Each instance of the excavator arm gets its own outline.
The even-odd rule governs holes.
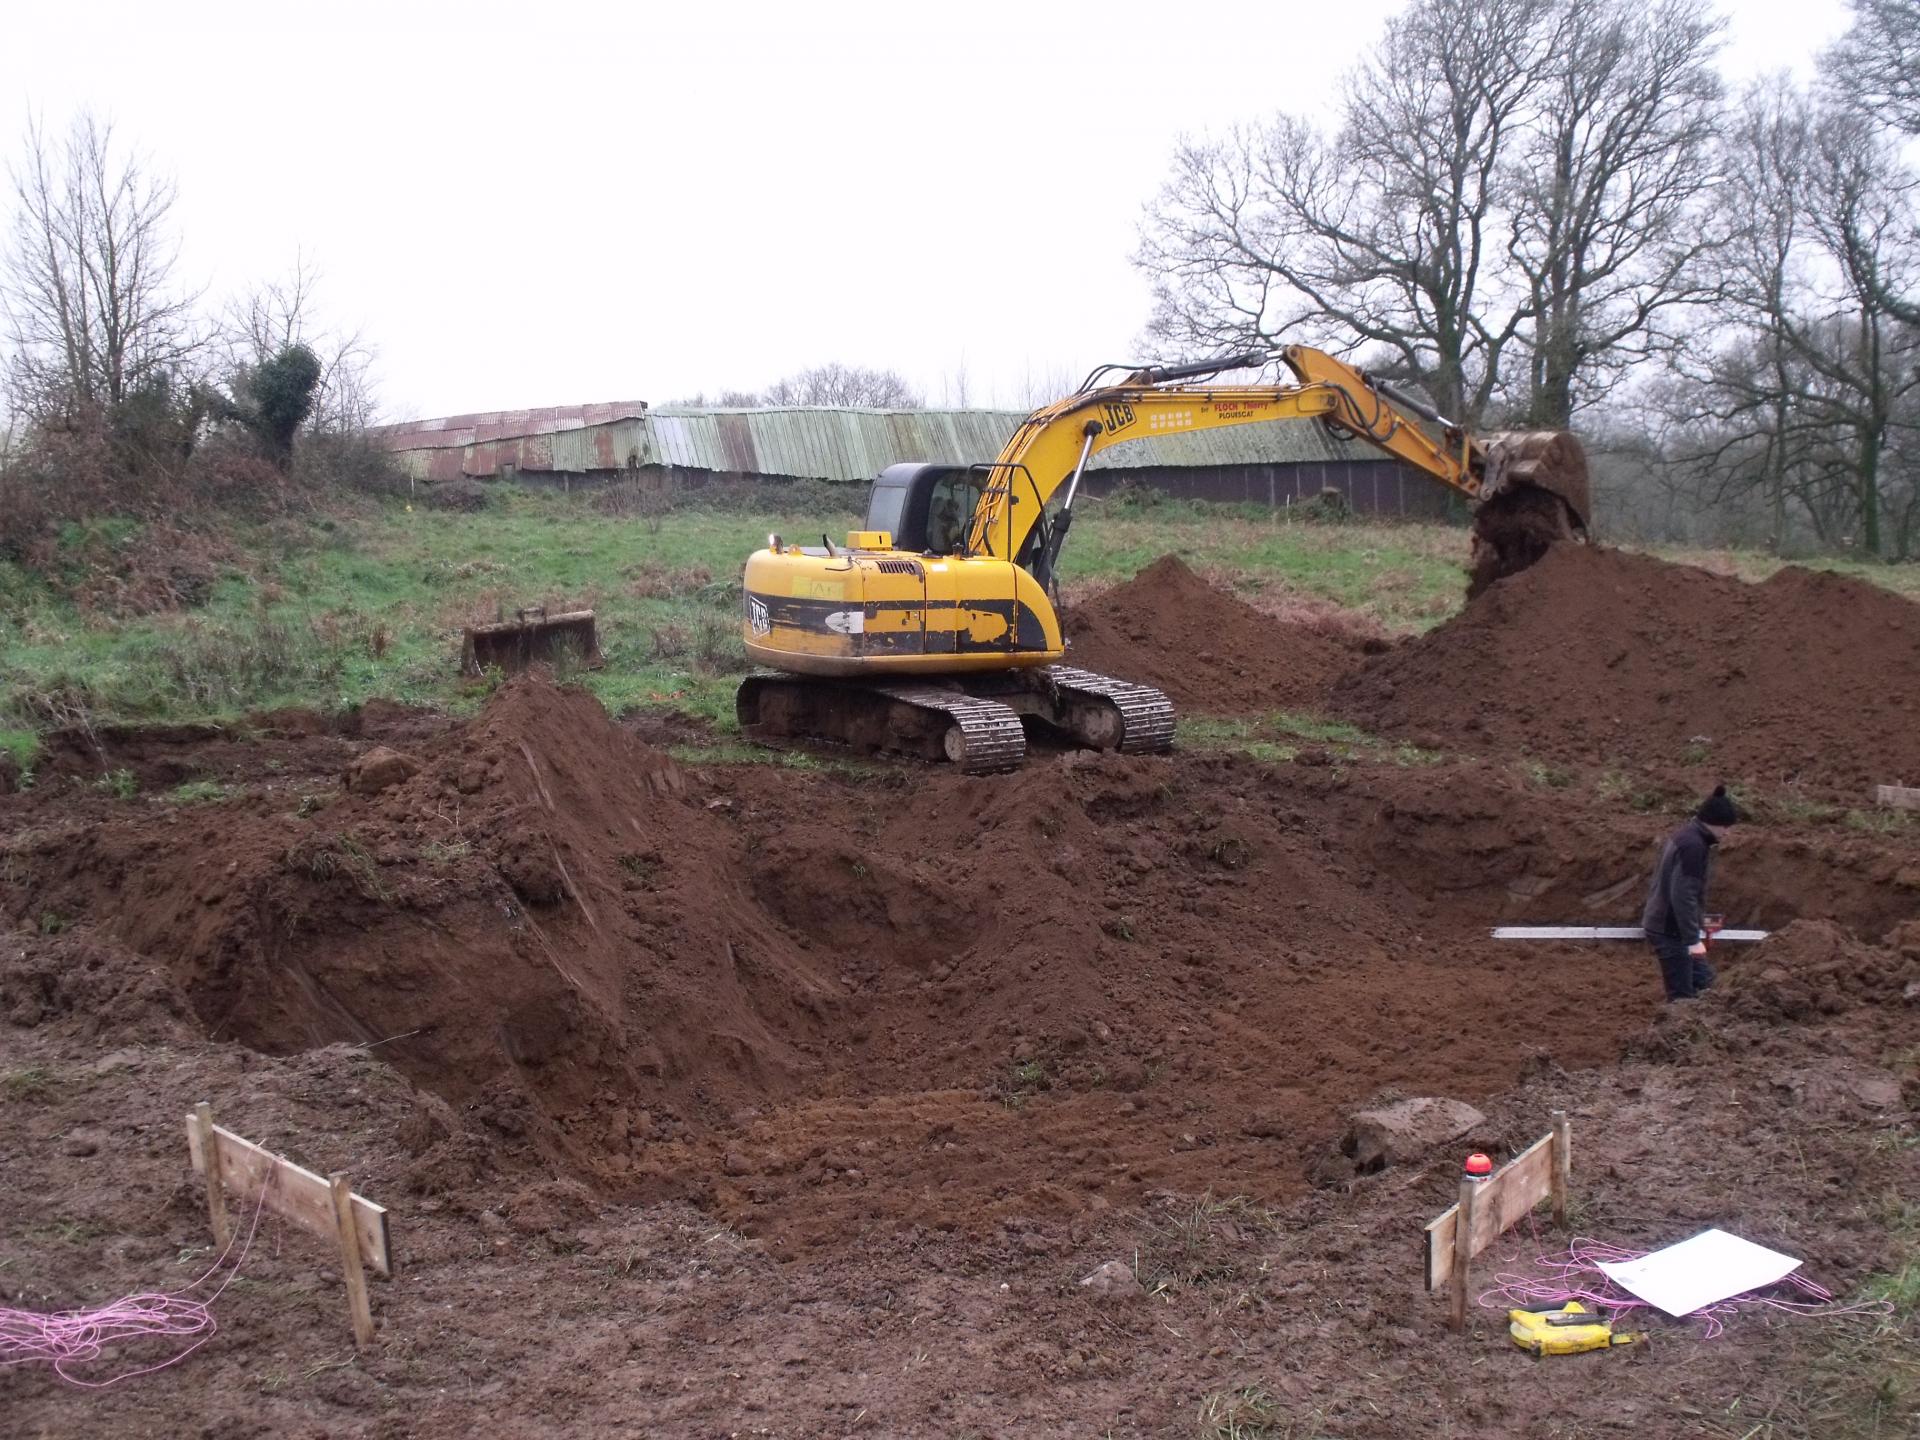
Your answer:
[[[1485,510],[1498,497],[1507,497],[1476,521],[1476,585],[1482,568],[1509,574],[1531,562],[1550,540],[1586,531],[1590,505],[1584,459],[1573,437],[1557,432],[1475,438],[1416,399],[1324,352],[1301,345],[1271,353],[1255,352],[1192,365],[1142,369],[1113,385],[1092,385],[1028,417],[989,466],[967,531],[966,554],[1028,560],[1044,583],[1050,580],[1081,475],[1093,455],[1131,440],[1277,420],[1317,418],[1341,435],[1356,436],[1456,491]],[[1264,364],[1276,359],[1295,375],[1294,384],[1195,385],[1196,378]],[[1064,487],[1052,533],[1033,546],[1035,526],[1045,526],[1048,507]],[[1483,549],[1498,550],[1489,562]]]

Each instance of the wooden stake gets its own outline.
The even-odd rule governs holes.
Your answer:
[[[209,1102],[202,1101],[195,1107],[194,1122],[206,1160],[204,1172],[206,1196],[211,1226],[216,1245],[222,1252],[229,1246],[231,1233],[225,1205],[218,1146],[215,1139],[213,1118]]]
[[[1570,1181],[1570,1125],[1566,1111],[1556,1110],[1551,1112],[1552,1128],[1552,1149],[1551,1194],[1553,1221],[1558,1228],[1566,1229]]]
[[[353,1219],[351,1186],[345,1173],[335,1172],[328,1177],[356,1347],[363,1350],[373,1344],[375,1336],[357,1229]]]
[[[1468,1274],[1473,1248],[1473,1209],[1480,1183],[1463,1174],[1460,1183],[1454,1239],[1454,1254],[1450,1280],[1449,1328],[1458,1333],[1465,1329],[1469,1281]]]

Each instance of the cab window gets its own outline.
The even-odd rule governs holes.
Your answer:
[[[965,543],[982,490],[983,477],[976,472],[954,471],[941,477],[930,490],[927,517],[927,552],[948,555],[957,553]]]

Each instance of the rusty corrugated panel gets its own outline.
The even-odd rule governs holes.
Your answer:
[[[584,473],[596,467],[597,453],[596,438],[600,431],[598,427],[564,431],[545,438],[547,464],[536,468],[546,471],[564,474]]]
[[[795,423],[794,411],[786,410],[760,410],[741,412],[728,416],[723,423],[744,425],[751,433],[755,458],[761,473],[787,474],[805,477],[838,478],[822,468],[802,426]]]
[[[742,414],[726,414],[716,418],[716,434],[722,463],[713,468],[749,473],[762,473],[749,416]]]

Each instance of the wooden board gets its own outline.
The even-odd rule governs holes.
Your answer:
[[[1910,787],[1895,785],[1879,785],[1876,789],[1876,804],[1885,807],[1912,810],[1920,810],[1920,787]]]
[[[1552,1194],[1553,1168],[1553,1138],[1550,1134],[1534,1144],[1480,1186],[1474,1201],[1470,1254],[1476,1256],[1488,1248],[1501,1234]],[[1429,1293],[1446,1286],[1452,1274],[1459,1208],[1456,1204],[1426,1226],[1426,1282]]]
[[[219,1172],[226,1189],[249,1205],[257,1203],[264,1187],[266,1208],[328,1240],[339,1235],[330,1181],[216,1125],[212,1130],[219,1149]],[[351,1197],[352,1212],[362,1257],[380,1276],[392,1278],[387,1210],[354,1193]],[[197,1173],[206,1173],[206,1159],[194,1115],[188,1114],[186,1124],[192,1166]]]

